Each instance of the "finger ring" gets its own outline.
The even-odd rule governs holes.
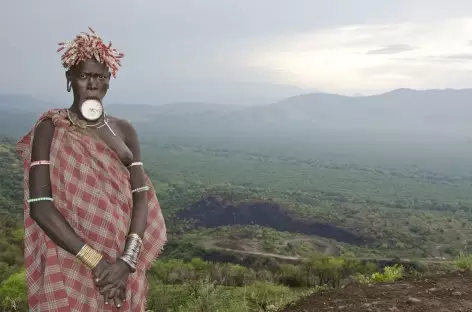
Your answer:
[[[100,280],[101,279],[97,278],[96,277],[95,282],[99,282]]]

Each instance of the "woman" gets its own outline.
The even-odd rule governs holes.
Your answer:
[[[61,43],[59,51],[66,49],[61,59],[66,70],[67,90],[73,92],[73,102],[69,109],[53,109],[44,114],[29,133],[20,140],[16,147],[24,162],[24,189],[25,261],[29,311],[81,311],[144,311],[147,288],[146,272],[159,254],[166,241],[166,227],[154,189],[142,167],[138,137],[134,128],[129,122],[105,115],[101,103],[107,92],[111,75],[115,76],[123,56],[109,45],[105,45],[100,37],[90,28],[91,33],[81,33],[72,41]]]

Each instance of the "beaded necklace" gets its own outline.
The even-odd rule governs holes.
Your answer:
[[[86,127],[95,127],[98,129],[102,128],[103,126],[107,126],[111,133],[115,136],[116,136],[116,134],[110,126],[108,122],[108,118],[105,112],[104,114],[104,119],[101,121],[95,124],[89,125],[90,124],[86,124]],[[70,115],[70,111],[69,109],[67,110],[68,118],[74,126],[75,124]]]

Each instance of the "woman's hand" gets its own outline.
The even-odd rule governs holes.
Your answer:
[[[100,267],[100,262],[98,266],[97,264],[97,269],[94,273],[95,281],[96,286],[100,288],[102,292],[110,289],[115,286],[117,286],[120,281],[125,278],[126,281],[131,271],[130,267],[126,263],[119,258],[116,262],[112,263],[108,262],[108,266],[104,267],[105,268]]]
[[[99,281],[97,280],[100,275],[104,273],[111,263],[102,258],[95,268],[92,269],[92,273],[96,282]]]
[[[97,265],[96,271],[94,269],[95,284],[99,289],[100,293],[105,296],[105,302],[112,300],[115,304],[119,308],[126,297],[126,283],[128,278],[131,271],[129,266],[122,260],[118,259],[115,263],[107,263],[103,266]]]
[[[119,308],[122,306],[123,306],[123,302],[125,302],[126,298],[126,280],[121,280],[119,284],[116,288],[115,287],[116,291],[114,294],[114,296],[112,299],[115,306]],[[110,297],[111,297],[113,293],[112,292],[114,289],[113,289],[109,291],[107,295]]]
[[[117,286],[111,289],[103,294],[105,300],[105,304],[109,304],[109,302],[112,302],[117,308],[121,308],[126,299],[126,280],[124,279],[119,282]]]
[[[94,269],[92,269],[92,271],[94,278],[95,286],[99,279],[98,277],[102,275],[108,268],[111,264],[110,262],[103,259],[100,260],[100,261]],[[103,294],[104,298],[105,304],[108,304],[110,300],[109,301],[108,295],[109,297],[109,292],[105,292],[107,293]]]

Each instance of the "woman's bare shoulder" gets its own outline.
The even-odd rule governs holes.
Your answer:
[[[134,126],[130,121],[116,117],[112,116],[108,116],[109,119],[117,126],[121,133],[123,133],[127,140],[129,140],[134,141],[138,139],[136,130]],[[130,143],[134,143],[136,142],[132,142]]]
[[[48,160],[51,143],[55,128],[53,123],[51,119],[47,118],[40,121],[36,126],[34,130],[33,136],[32,151],[32,159],[39,159],[44,158]]]

